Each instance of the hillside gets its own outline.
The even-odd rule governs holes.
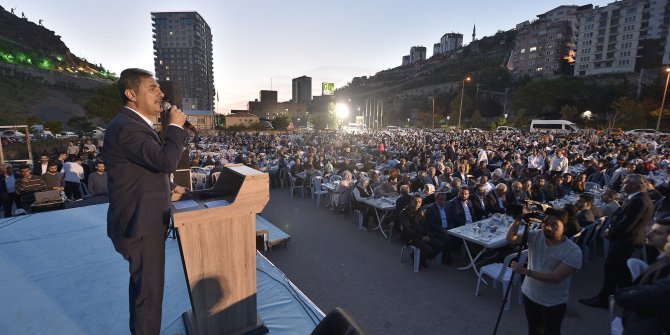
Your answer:
[[[414,118],[432,108],[432,97],[436,98],[436,114],[441,117],[454,113],[451,107],[453,100],[460,92],[462,80],[467,77],[471,77],[470,84],[465,91],[471,91],[474,83],[486,85],[488,90],[504,90],[510,83],[510,77],[505,67],[510,51],[514,45],[515,31],[511,31],[499,32],[493,36],[483,38],[464,47],[448,53],[434,56],[425,61],[407,66],[402,66],[382,71],[370,77],[358,77],[353,79],[351,83],[337,91],[338,98],[351,99],[351,104],[365,109],[366,100],[373,98],[377,101],[383,100],[385,105],[384,112],[384,122],[390,124],[401,124],[407,117]],[[502,101],[494,102],[501,99],[494,99],[493,108],[485,109],[487,114],[500,114],[503,110]],[[472,103],[466,99],[465,104]]]
[[[84,105],[87,98],[94,94],[96,88],[107,86],[113,82],[115,76],[98,65],[94,65],[74,55],[56,33],[44,27],[12,14],[0,6],[0,125],[7,125],[25,123],[27,118],[32,116],[42,121],[60,121],[64,126],[70,118],[77,116],[85,116]]]

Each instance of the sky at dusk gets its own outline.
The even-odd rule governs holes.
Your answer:
[[[36,23],[42,18],[44,26],[58,34],[74,54],[118,74],[125,68],[136,67],[154,71],[151,12],[196,11],[206,20],[212,31],[215,87],[219,95],[217,111],[225,114],[231,109],[246,109],[246,102],[258,98],[260,90],[277,89],[279,101],[291,100],[291,79],[304,75],[312,77],[314,95],[320,95],[321,82],[334,82],[336,88],[344,86],[354,77],[374,74],[379,71],[399,66],[403,55],[409,54],[410,46],[425,45],[428,57],[432,56],[433,46],[444,33],[455,32],[464,34],[464,44],[470,43],[473,27],[476,23],[477,38],[494,35],[496,31],[513,29],[515,25],[561,5],[605,5],[612,1],[600,1],[569,3],[551,0],[529,0],[501,1],[497,0],[463,1],[429,0],[412,2],[391,0],[349,0],[329,1],[307,0],[203,0],[190,1],[148,0],[87,1],[83,0],[0,0],[0,5],[9,11],[13,7],[19,17],[23,11],[29,20]]]

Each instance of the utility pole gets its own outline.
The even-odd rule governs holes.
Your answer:
[[[432,97],[432,129],[435,129],[434,119],[435,115],[435,97]]]

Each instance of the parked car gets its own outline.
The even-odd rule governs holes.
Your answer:
[[[479,128],[469,128],[462,131],[465,133],[485,133],[485,131]]]
[[[24,139],[26,135],[19,131],[11,129],[7,129],[2,132],[2,136],[13,137],[20,139]]]
[[[77,138],[79,137],[76,133],[69,131],[63,131],[56,135],[57,138]]]
[[[663,133],[654,129],[634,129],[625,132],[626,135],[631,135],[652,136],[658,136],[667,135]]]
[[[508,126],[498,126],[496,130],[498,132],[518,132],[519,130],[520,129]]]
[[[607,128],[609,129],[598,130],[596,133],[596,135],[623,135],[624,133],[622,129],[620,128]]]

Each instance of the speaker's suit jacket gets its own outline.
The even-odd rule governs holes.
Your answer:
[[[187,136],[186,130],[173,126],[167,126],[164,142],[159,136],[141,117],[131,110],[124,107],[113,120],[106,130],[104,147],[102,155],[105,162],[108,176],[109,204],[107,233],[110,238],[147,236],[152,235],[165,234],[170,217],[170,192],[169,174],[176,170]]]

